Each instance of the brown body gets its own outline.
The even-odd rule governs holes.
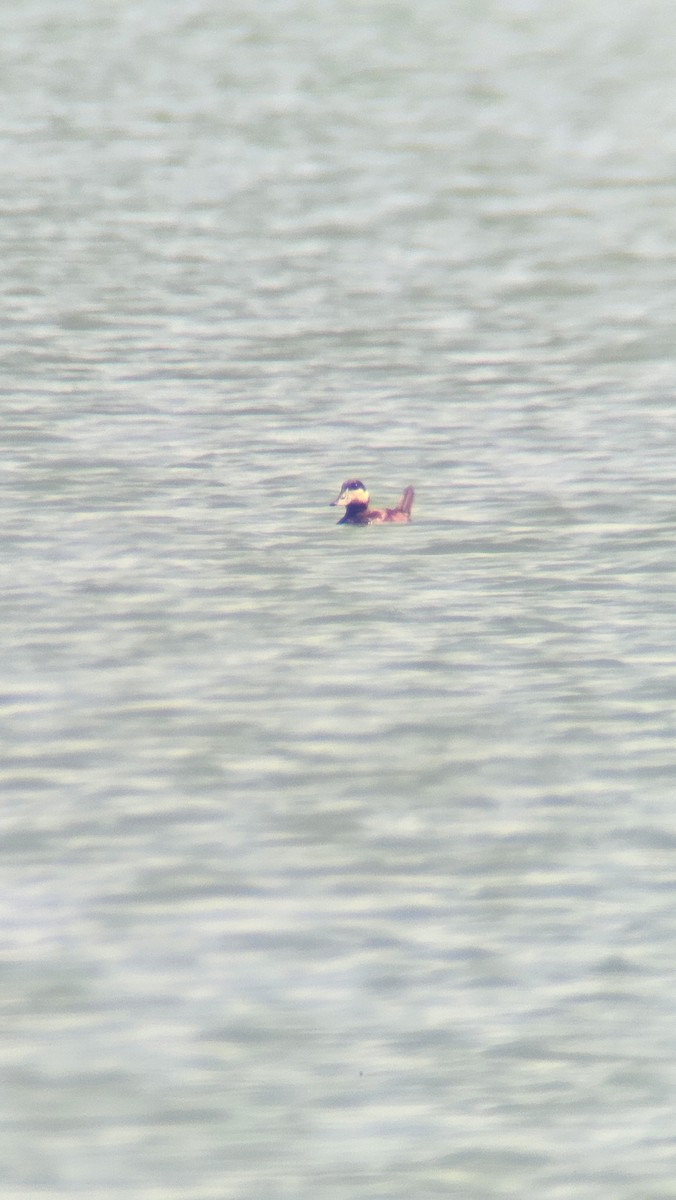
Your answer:
[[[344,515],[338,523],[362,525],[385,523],[408,523],[411,518],[411,510],[415,493],[412,487],[405,488],[398,505],[389,509],[369,508],[370,500],[369,493],[359,480],[349,480],[343,484],[338,498],[331,505],[336,506],[344,506],[346,510]]]

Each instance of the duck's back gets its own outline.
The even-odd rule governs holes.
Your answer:
[[[399,503],[394,509],[369,509],[366,514],[366,523],[408,523],[411,518],[411,511],[414,498],[414,489],[410,486],[405,488]]]

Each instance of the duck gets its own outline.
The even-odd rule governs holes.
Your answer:
[[[368,491],[360,480],[353,479],[343,483],[338,497],[329,506],[345,506],[345,514],[337,524],[365,525],[387,523],[408,523],[411,518],[411,513],[414,497],[414,489],[409,486],[405,488],[398,504],[393,508],[386,509],[370,508],[370,497]]]

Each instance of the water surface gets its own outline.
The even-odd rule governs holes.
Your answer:
[[[218,1200],[421,1197],[666,1200],[674,1191],[674,565],[674,164],[673,13],[667,3],[421,3],[123,4],[108,12],[76,1],[23,0],[3,17],[2,351],[2,889],[0,934],[2,1195]],[[385,505],[411,482],[418,493],[411,527],[337,528],[329,503],[344,478],[357,475]]]

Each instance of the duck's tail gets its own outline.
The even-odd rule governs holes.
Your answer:
[[[407,515],[410,515],[413,503],[415,493],[413,487],[409,486],[404,489],[397,509]]]

